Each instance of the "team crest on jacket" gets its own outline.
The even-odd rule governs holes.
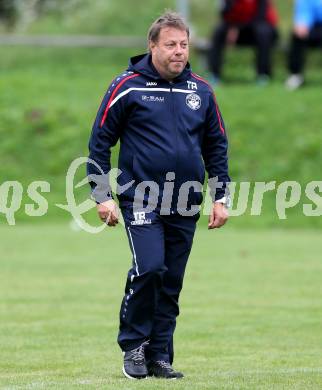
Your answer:
[[[186,103],[190,109],[194,110],[198,110],[201,106],[201,98],[195,93],[191,93],[186,96]]]

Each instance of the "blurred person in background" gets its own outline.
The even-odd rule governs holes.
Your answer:
[[[209,63],[213,78],[214,85],[219,82],[222,75],[223,54],[226,45],[250,45],[255,47],[256,51],[256,64],[257,82],[260,84],[265,84],[269,82],[272,74],[271,56],[272,48],[278,36],[277,27],[278,18],[276,10],[270,0],[220,0],[220,13],[221,21],[219,25],[215,27],[212,39],[209,55]]]
[[[291,90],[294,90],[300,87],[304,82],[304,77],[303,73],[304,71],[306,48],[311,47],[322,48],[322,0],[295,0],[294,17],[294,25],[289,54],[288,59],[288,69],[290,74],[286,82],[286,87]]]

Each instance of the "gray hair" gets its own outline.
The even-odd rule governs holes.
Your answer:
[[[161,29],[167,27],[172,27],[181,30],[186,31],[188,37],[189,39],[190,33],[189,28],[185,21],[181,16],[181,15],[175,12],[168,10],[162,15],[153,22],[149,29],[148,34],[148,42],[154,42],[154,43],[158,41]]]

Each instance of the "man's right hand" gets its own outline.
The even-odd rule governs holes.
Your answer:
[[[97,211],[100,219],[104,222],[109,226],[115,226],[118,224],[119,214],[119,209],[115,201],[113,200],[109,200],[102,203],[98,204],[97,205]]]

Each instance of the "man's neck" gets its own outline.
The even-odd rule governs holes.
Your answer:
[[[169,75],[164,74],[153,62],[152,60],[152,62],[154,67],[157,72],[161,77],[163,79],[169,82],[173,81],[174,77],[169,77]]]

